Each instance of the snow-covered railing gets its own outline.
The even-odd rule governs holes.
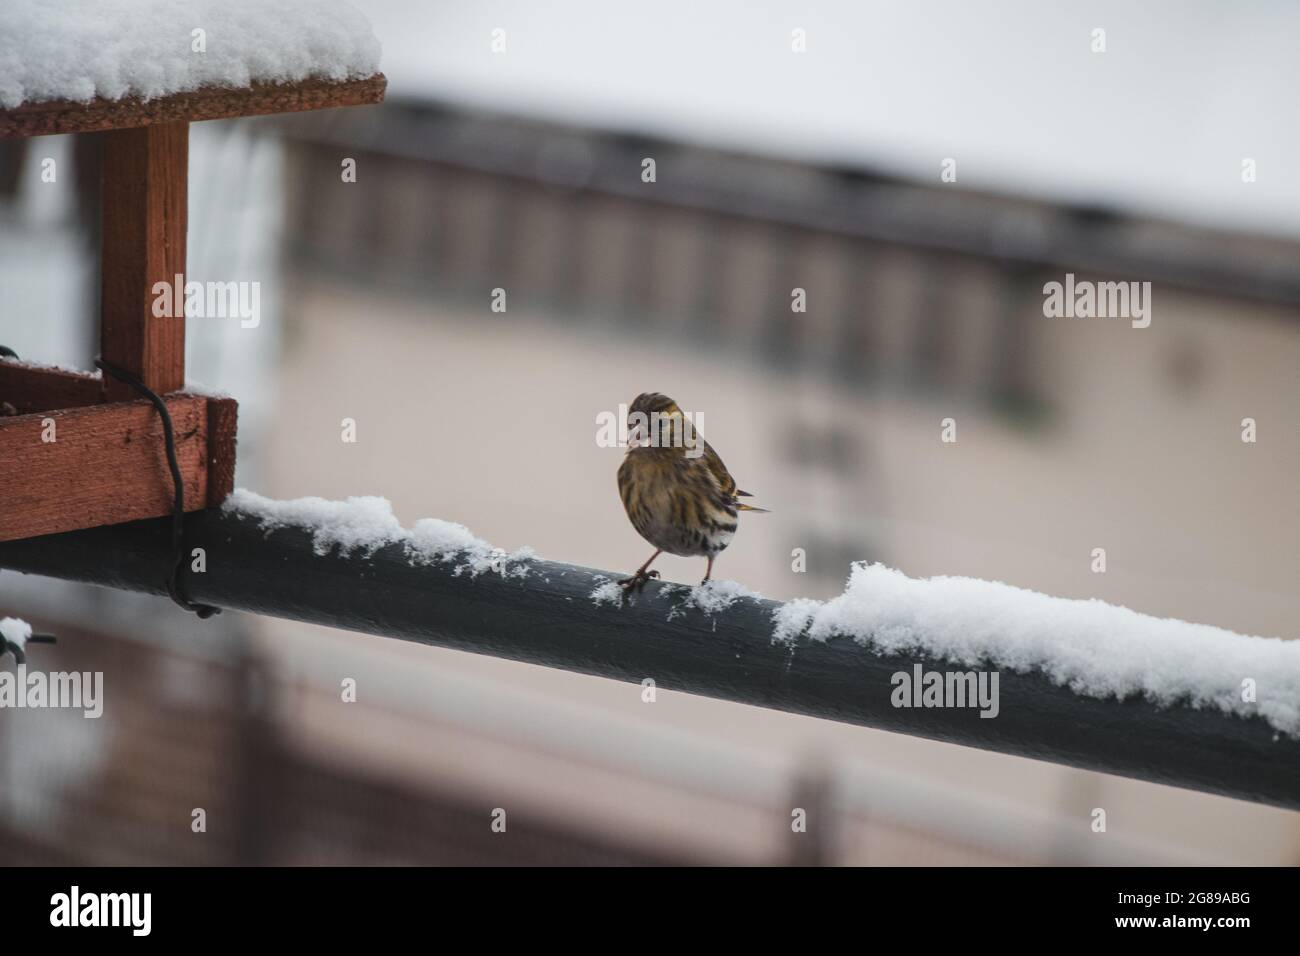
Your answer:
[[[593,675],[827,718],[1300,810],[1300,643],[1234,634],[1220,629],[1156,619],[1094,601],[1069,601],[970,579],[913,580],[884,568],[858,566],[843,597],[827,602],[765,600],[725,581],[701,589],[655,582],[627,603],[618,600],[612,574],[493,549],[459,525],[429,518],[403,529],[383,499],[275,502],[237,491],[224,508],[186,515],[186,549],[203,548],[206,570],[186,576],[191,598],[208,604],[458,649]],[[164,595],[174,553],[168,520],[149,520],[0,543],[0,568]],[[965,707],[950,698],[964,675],[971,675]]]

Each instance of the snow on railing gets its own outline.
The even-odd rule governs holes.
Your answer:
[[[1063,599],[1001,583],[962,577],[940,577],[918,580],[878,564],[856,564],[844,594],[828,602],[801,599],[784,604],[776,614],[776,639],[791,640],[804,633],[816,641],[846,636],[886,654],[920,653],[966,667],[991,667],[1023,673],[1037,672],[1080,695],[1121,700],[1139,695],[1159,705],[1187,704],[1245,716],[1260,715],[1278,731],[1300,738],[1300,642],[1239,634],[1222,628],[1158,618],[1098,600]]]
[[[453,574],[467,573],[472,577],[490,570],[516,578],[527,575],[526,563],[536,556],[527,546],[509,554],[476,537],[464,525],[433,518],[419,519],[410,531],[403,527],[393,513],[391,504],[386,498],[370,496],[351,497],[343,501],[311,497],[281,501],[266,498],[241,488],[235,490],[225,503],[224,511],[254,518],[266,532],[285,527],[297,527],[311,531],[314,552],[320,556],[335,552],[343,557],[357,551],[367,556],[384,545],[401,545],[412,564],[455,563]]]

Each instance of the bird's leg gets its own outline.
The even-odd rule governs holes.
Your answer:
[[[714,560],[714,556],[711,555],[707,557],[707,563],[706,574],[704,578],[701,582],[701,586],[708,583],[711,577],[712,567]]]
[[[658,571],[648,571],[649,566],[663,551],[658,548],[647,561],[630,577],[617,582],[623,589],[625,593],[629,593],[633,590],[641,590],[647,581],[660,576]]]

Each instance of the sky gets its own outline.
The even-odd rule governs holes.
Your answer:
[[[1008,0],[994,3],[731,0],[662,0],[641,4],[578,0],[423,0],[353,0],[369,17],[381,42],[391,95],[421,95],[511,113],[662,135],[763,154],[872,167],[909,179],[938,182],[942,160],[954,158],[959,186],[1052,199],[1093,203],[1194,223],[1300,238],[1300,7],[1277,0],[1232,4],[1205,1],[1071,4]],[[791,52],[794,29],[806,30],[806,53]],[[1242,160],[1255,160],[1256,182],[1242,183]],[[492,52],[493,29],[505,30],[505,52]],[[1096,28],[1105,30],[1105,52],[1091,51]]]

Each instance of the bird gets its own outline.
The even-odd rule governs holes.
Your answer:
[[[617,582],[626,594],[644,587],[648,580],[659,577],[659,572],[649,570],[651,563],[664,552],[680,556],[706,556],[707,568],[702,584],[709,583],[715,557],[729,545],[737,529],[739,511],[769,513],[765,509],[739,502],[739,498],[753,496],[737,488],[737,483],[713,449],[672,399],[656,391],[639,394],[629,407],[629,448],[618,471],[618,489],[627,515],[635,530],[657,550],[632,576]]]

